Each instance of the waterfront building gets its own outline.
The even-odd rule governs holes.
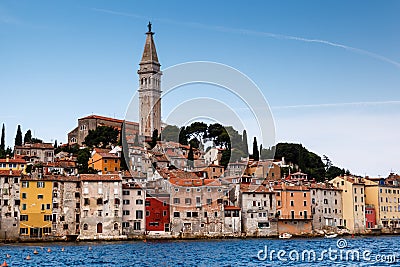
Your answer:
[[[229,204],[228,199],[228,189],[222,187],[221,183],[217,180],[211,179],[202,179],[198,177],[193,173],[176,172],[170,174],[171,194],[171,226],[172,234],[176,236],[186,237],[207,236],[221,236],[225,233],[224,206]],[[230,218],[231,223],[227,222],[230,227],[227,231],[231,233],[241,231],[238,227],[239,217],[236,217],[237,212],[228,212],[229,215],[235,215]]]
[[[365,230],[365,183],[363,178],[356,177],[352,176],[339,176],[329,181],[332,185],[342,190],[343,216],[343,226],[350,230],[351,233],[363,233]]]
[[[263,185],[251,185],[247,183],[240,184],[239,202],[242,209],[242,232],[248,236],[278,236],[278,221],[276,217],[277,209],[275,192],[270,187]]]
[[[136,183],[132,182],[128,183],[123,183],[122,200],[122,228],[123,234],[129,237],[139,236],[144,234],[146,229],[145,226],[145,190]]]
[[[287,183],[281,183],[281,184],[273,186],[276,196],[276,204],[278,223],[278,230],[279,234],[284,233],[297,234],[312,233],[312,223],[311,200],[310,189],[306,186],[286,184]]]
[[[9,240],[14,241],[18,239],[19,235],[19,218],[20,214],[19,210],[20,206],[20,178],[22,173],[20,170],[16,171],[10,170],[0,170],[0,235],[0,239],[5,241]]]
[[[69,176],[55,175],[46,177],[52,184],[52,234],[55,240],[75,240],[78,236],[80,232],[81,208],[81,184],[80,177],[76,176]]]
[[[384,232],[392,232],[400,230],[400,187],[396,186],[386,183],[385,179],[381,178],[365,178],[365,190],[366,204],[370,206],[370,207],[374,207],[375,213],[376,228],[380,228]]]
[[[43,176],[39,173],[35,173],[29,176],[27,175],[21,177],[20,196],[20,239],[24,240],[31,239],[33,240],[38,239],[45,239],[52,236],[52,212],[53,190],[53,182],[49,177]]]
[[[145,208],[145,212],[146,235],[163,237],[170,236],[171,229],[170,222],[170,194],[166,191],[160,188],[157,187],[153,188],[146,188]]]
[[[379,229],[379,227],[376,223],[376,213],[375,206],[370,204],[366,204],[365,209],[365,213],[366,219],[365,217],[366,225],[366,229],[368,230],[372,230]]]
[[[82,189],[81,206],[80,234],[77,239],[83,240],[87,239],[91,240],[96,239],[112,239],[125,238],[122,234],[122,207],[121,203],[122,195],[122,180],[120,176],[116,174],[81,174],[80,176]]]
[[[337,227],[343,226],[342,203],[342,190],[332,186],[331,184],[323,183],[314,183],[310,184],[311,200],[311,208],[313,216],[313,230],[337,230]]]

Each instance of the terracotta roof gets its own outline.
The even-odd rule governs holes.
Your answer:
[[[0,163],[17,163],[26,164],[27,162],[23,159],[17,158],[19,159],[14,159],[8,158],[10,159],[0,159]]]
[[[122,181],[122,180],[118,174],[104,174],[98,175],[100,174],[81,174],[80,177],[82,181]]]
[[[273,188],[274,190],[278,190],[278,191],[282,190],[291,191],[308,191],[311,189],[307,186],[291,185],[280,184],[278,185],[274,185]]]
[[[11,176],[15,177],[17,176],[21,176],[22,172],[23,171],[15,170],[0,170],[0,176]]]
[[[54,149],[54,145],[51,143],[36,143],[30,144],[32,143],[27,143],[21,146],[15,146],[15,149]]]
[[[97,148],[97,147],[93,149],[95,151],[93,152],[100,153],[109,153],[107,152],[111,151],[111,149],[103,148]]]
[[[240,189],[242,192],[246,192],[263,193],[274,193],[270,188],[265,186],[266,185],[260,185],[246,184],[242,184],[240,185]]]
[[[224,206],[224,210],[241,210],[241,208],[240,207],[232,206]]]
[[[125,121],[120,119],[118,119],[107,117],[102,116],[98,115],[91,115],[81,118],[77,119],[79,120],[88,119],[95,119],[108,121],[112,122],[121,123],[121,124],[125,122],[125,123],[134,125],[138,125],[138,123],[129,121]]]
[[[40,178],[37,176],[22,175],[21,180],[26,181],[63,181],[67,182],[69,181],[74,182],[78,182],[80,181],[80,177],[76,176],[72,176],[54,175],[45,175],[41,178]]]
[[[98,154],[103,158],[108,158],[119,159],[119,157],[117,155],[109,153],[96,153]]]
[[[311,183],[310,186],[310,188],[315,189],[319,189],[332,190],[343,191],[340,189],[335,187],[331,184],[328,184],[328,185],[324,183]]]

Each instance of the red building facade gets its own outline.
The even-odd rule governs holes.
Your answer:
[[[365,211],[365,215],[366,227],[368,229],[375,228],[376,222],[376,214],[375,209],[373,205],[366,205]]]
[[[165,232],[170,232],[170,212],[169,201],[170,197],[169,194],[157,193],[159,194],[147,194],[145,200],[146,222],[146,232],[154,231]]]

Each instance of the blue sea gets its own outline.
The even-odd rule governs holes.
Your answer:
[[[9,266],[400,266],[400,236],[381,236],[379,237],[360,237],[339,239],[339,238],[330,239],[318,238],[307,239],[303,238],[281,239],[238,239],[179,241],[150,241],[112,242],[68,243],[4,244],[0,246],[1,264],[5,260]],[[37,255],[32,254],[35,249],[39,251]],[[29,253],[31,260],[25,259]],[[52,252],[47,252],[49,247]],[[8,253],[10,257],[6,257]]]

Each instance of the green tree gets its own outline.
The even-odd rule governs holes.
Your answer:
[[[158,129],[154,129],[152,134],[152,138],[150,143],[150,147],[153,148],[157,145],[157,141],[159,137],[158,134]]]
[[[22,146],[22,134],[21,127],[22,126],[18,125],[17,131],[15,139],[15,145],[18,146]]]
[[[43,140],[33,137],[32,136],[31,143],[43,143]]]
[[[173,125],[168,125],[162,130],[161,135],[161,140],[163,141],[167,141],[178,142],[179,140],[179,136],[180,130],[177,126]]]
[[[32,134],[30,129],[29,128],[25,134],[24,138],[24,142],[25,144],[27,143],[31,143],[32,141]]]
[[[242,137],[243,148],[243,152],[248,155],[248,147],[247,132],[246,130],[243,130]]]
[[[91,154],[89,149],[87,148],[83,148],[85,149],[80,149],[77,154],[77,159],[78,173],[83,174],[89,173],[88,162],[90,158]]]
[[[186,128],[186,136],[188,137],[189,141],[193,139],[197,139],[199,145],[201,146],[203,139],[207,137],[207,133],[208,125],[203,122],[193,122],[192,124],[187,127]]]
[[[228,165],[230,161],[231,155],[231,150],[229,149],[225,149],[222,153],[220,163],[220,165],[224,166],[225,169]]]
[[[100,126],[93,130],[89,130],[89,132],[84,141],[84,144],[90,147],[110,148],[112,145],[116,145],[118,141],[119,133],[119,131],[113,127],[105,126]]]
[[[179,137],[179,143],[182,145],[188,145],[188,143],[186,131],[186,126],[185,128],[184,126],[180,128]]]
[[[252,156],[254,161],[259,161],[259,152],[258,148],[257,141],[256,137],[254,137],[253,146],[253,154]]]
[[[2,126],[1,138],[0,149],[0,153],[3,152],[4,152],[5,148],[5,127],[4,122]]]

